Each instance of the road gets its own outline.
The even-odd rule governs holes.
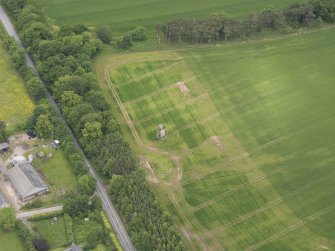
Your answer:
[[[105,189],[101,180],[96,173],[91,163],[84,153],[82,149],[74,135],[72,131],[69,129],[72,139],[74,143],[81,153],[83,154],[85,162],[89,170],[91,175],[97,180],[97,189],[96,191],[102,201],[103,207],[117,235],[124,250],[129,251],[134,251],[136,250],[127,232],[111,201],[108,196],[106,189]],[[5,28],[8,34],[13,37],[22,48],[24,48],[17,34],[13,25],[1,5],[0,7],[0,20]],[[52,105],[56,110],[58,115],[62,121],[66,124],[66,122],[61,112],[52,97],[48,91],[47,97]],[[33,62],[28,54],[26,54],[27,65],[37,72],[36,68]]]
[[[28,218],[32,216],[41,214],[54,212],[63,210],[63,206],[61,205],[62,206],[58,206],[47,208],[38,209],[30,211],[18,213],[16,217],[18,219],[24,219]]]

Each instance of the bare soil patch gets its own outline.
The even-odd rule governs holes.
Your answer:
[[[145,171],[147,175],[147,180],[148,180],[155,183],[159,183],[159,181],[152,167],[151,166],[149,161],[146,156],[141,155],[140,157],[139,155],[139,161],[141,166]]]
[[[213,136],[211,137],[210,138],[211,142],[216,145],[217,148],[221,150],[222,148],[223,150],[223,145],[221,141],[219,136]]]
[[[182,93],[186,96],[189,95],[190,91],[188,87],[186,85],[184,81],[181,81],[177,83],[177,85]]]

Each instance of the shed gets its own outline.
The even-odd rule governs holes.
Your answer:
[[[48,187],[31,164],[26,161],[17,164],[12,168],[7,170],[5,174],[14,189],[19,196],[22,201],[26,201],[31,199],[39,195],[44,194],[48,192]]]
[[[82,251],[82,249],[78,246],[74,244],[72,244],[69,248],[64,250],[65,251]]]
[[[9,206],[9,204],[7,199],[3,193],[2,192],[1,190],[0,193],[0,208],[10,207]]]
[[[8,151],[10,146],[9,145],[8,143],[4,142],[5,143],[1,143],[0,146],[0,152],[4,152]]]

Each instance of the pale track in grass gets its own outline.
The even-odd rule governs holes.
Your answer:
[[[185,101],[177,104],[173,106],[152,115],[144,118],[138,121],[141,122],[145,122],[170,112],[176,109],[177,108],[181,107],[187,104],[191,104],[209,95],[208,92],[206,92],[200,95]]]
[[[261,145],[259,145],[255,147],[249,151],[250,155],[253,155],[267,148],[282,142],[288,139],[293,136],[306,131],[322,124],[334,118],[329,118],[325,120],[305,128],[297,132],[293,132],[283,136],[277,138]],[[215,160],[211,160],[209,161],[205,161],[194,163],[194,166],[197,167],[197,165],[200,169],[202,166],[211,165],[220,165],[229,163],[229,159],[228,161]],[[286,113],[290,111],[288,110],[284,111],[277,114],[274,116],[276,117]],[[238,133],[239,130],[234,131]],[[214,170],[213,167],[212,170]]]
[[[224,109],[222,110],[211,114],[198,120],[191,122],[186,125],[174,130],[170,135],[169,138],[173,137],[183,130],[190,128],[200,123],[206,122],[212,119],[224,114],[228,112],[230,112],[236,109],[236,107],[231,107],[228,109]],[[260,98],[258,97],[254,97],[245,102],[241,102],[243,103],[239,105],[238,108],[240,108],[258,100],[260,100]]]
[[[157,95],[166,91],[173,88],[177,87],[179,84],[179,82],[178,82],[176,83],[175,83],[165,87],[153,92],[147,94],[138,98],[127,101],[124,103],[135,103],[146,99],[153,96]],[[190,79],[183,81],[186,83],[191,81],[195,78],[190,78]]]
[[[51,19],[48,15],[45,10],[45,8],[42,8],[41,11],[46,21],[50,27],[54,27],[54,25]]]
[[[203,239],[204,236],[208,237],[216,247],[216,250],[224,250],[224,248],[216,238],[206,229],[198,223],[195,221],[191,221],[187,215],[184,212],[183,208],[180,207],[173,193],[171,193],[171,201],[178,210],[180,217],[182,217],[188,226],[188,227],[192,229],[195,224],[198,230],[201,229],[204,233],[204,235],[200,236],[194,233],[192,233],[194,240],[195,238],[202,247],[202,250],[212,250],[208,248],[207,245]]]
[[[184,150],[180,152],[180,156],[184,156],[182,157],[189,155],[187,154],[192,154],[196,153],[196,152],[201,150],[203,148],[207,141],[204,141],[206,142],[202,144],[188,149]],[[220,139],[231,137],[234,136],[233,133],[229,132],[230,133],[227,133],[221,136],[220,137],[219,135]]]
[[[318,211],[306,217],[302,220],[299,221],[283,230],[271,236],[256,244],[250,246],[245,250],[248,251],[253,251],[258,249],[265,245],[266,245],[280,238],[285,236],[291,232],[296,230],[304,226],[308,223],[318,219],[319,218],[323,215],[331,211],[335,208],[335,205],[332,205],[328,207]]]
[[[210,120],[226,113],[231,112],[235,110],[245,106],[249,104],[262,99],[270,96],[278,91],[278,89],[277,89],[262,95],[260,95],[255,97],[251,97],[245,101],[238,104],[234,104],[232,105],[227,109],[223,109],[216,112],[200,119],[189,123],[184,126],[174,130],[170,135],[169,138],[173,137],[174,136],[180,132],[184,130],[192,127],[200,123],[206,122]],[[223,91],[227,89],[226,87],[222,87],[218,92]],[[279,90],[285,89],[283,88],[279,88]],[[235,86],[230,86],[233,87]]]
[[[238,218],[228,223],[211,230],[211,234],[216,234],[227,229],[243,222],[266,211],[275,207],[279,204],[284,202],[283,198],[280,197],[275,200],[270,202],[255,210],[251,212],[241,216]],[[333,178],[332,176],[335,174],[335,172],[334,172],[329,175],[324,177],[321,177],[298,188],[291,192],[289,192],[288,196],[284,199],[287,199],[293,197],[297,195],[306,189],[309,189],[316,185]]]
[[[105,68],[105,75],[107,83],[110,88],[115,99],[118,104],[121,111],[127,122],[127,123],[131,130],[137,144],[140,146],[144,147],[149,150],[156,153],[169,156],[175,163],[177,165],[177,169],[182,169],[178,160],[176,160],[176,156],[170,155],[168,152],[160,150],[160,149],[148,146],[143,143],[138,134],[132,122],[115,89],[109,77],[109,73],[107,68]],[[172,202],[175,206],[175,207],[179,209],[178,211],[180,215],[188,224],[191,228],[192,225],[189,219],[184,213],[182,209],[180,208],[178,203],[174,197],[173,193],[170,193],[173,199]],[[215,246],[219,248],[219,250],[224,250],[224,249],[221,245],[216,238],[208,234],[211,240]],[[204,250],[209,250],[207,246],[203,240],[198,236],[197,239],[202,247],[204,247]],[[197,224],[197,227],[203,230],[204,231],[206,231],[201,225]],[[178,178],[179,174],[177,176],[177,184],[173,184],[178,186],[179,182]]]
[[[165,71],[178,65],[185,62],[182,60],[181,60],[177,62],[163,67],[149,72],[141,75],[141,76],[134,78],[121,84],[117,84],[114,86],[118,87],[125,86],[133,83],[144,79],[148,77],[153,76],[156,74],[164,73]]]
[[[195,211],[209,206],[224,198],[244,189],[250,185],[251,184],[256,183],[270,176],[275,174],[280,171],[281,171],[285,168],[289,167],[289,165],[278,170],[275,170],[269,174],[269,173],[266,175],[262,175],[254,179],[244,183],[236,187],[217,196],[212,199],[205,202],[193,208],[192,210]],[[259,146],[255,148],[249,153],[245,153],[236,157],[233,158],[228,161],[224,162],[224,164],[228,164],[234,161],[239,160],[254,154],[259,151],[262,151],[270,146],[286,140],[293,135],[295,135],[295,133],[291,133],[291,134],[286,135],[279,138],[271,141],[265,144]],[[303,131],[309,130],[314,128],[314,127],[326,122],[331,119],[327,119],[323,121],[312,126],[306,128],[298,132],[300,133]],[[187,184],[188,183],[183,183],[183,185]],[[211,173],[207,173],[206,175],[210,174]],[[217,170],[213,172],[214,174]]]

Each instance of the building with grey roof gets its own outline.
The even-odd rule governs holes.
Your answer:
[[[4,194],[3,194],[1,190],[0,191],[0,208],[10,207],[9,206],[9,204],[7,199]]]
[[[19,196],[22,201],[26,201],[31,199],[39,195],[44,194],[48,192],[48,187],[31,164],[28,162],[22,162],[17,164],[12,168],[11,168],[6,171],[6,175],[9,181],[16,192]]]
[[[63,251],[82,251],[82,249],[78,246],[74,244],[73,244],[67,249]]]
[[[5,143],[1,143],[0,146],[0,152],[8,151],[10,146],[9,145],[8,143],[4,142]]]

